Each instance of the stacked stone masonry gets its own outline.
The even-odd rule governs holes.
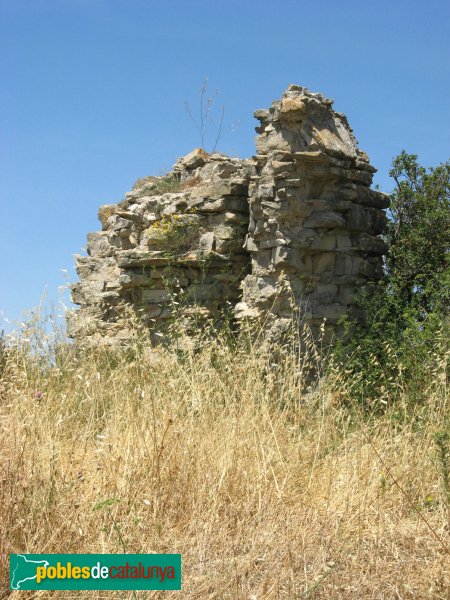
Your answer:
[[[353,308],[358,289],[366,282],[380,278],[385,245],[379,235],[384,231],[389,200],[386,195],[370,188],[374,171],[366,154],[359,149],[345,116],[332,110],[332,101],[299,86],[291,85],[280,100],[273,103],[271,109],[255,111],[259,123],[255,158],[243,160],[198,149],[178,161],[165,177],[149,177],[139,180],[120,203],[100,207],[101,232],[88,234],[88,256],[77,256],[77,270],[80,281],[72,286],[72,300],[81,307],[68,316],[68,334],[84,343],[113,343],[130,338],[129,313],[133,312],[149,329],[154,343],[158,342],[174,321],[187,331],[200,327],[205,321],[219,325],[226,314],[236,321],[261,319],[271,337],[286,331],[294,319],[308,324],[315,336],[325,332],[326,341],[336,335],[338,320]]]

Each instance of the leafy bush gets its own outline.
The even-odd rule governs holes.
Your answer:
[[[365,409],[376,410],[385,406],[384,391],[392,382],[400,381],[407,386],[407,395],[410,403],[421,401],[434,377],[429,358],[438,354],[443,362],[448,359],[449,322],[448,317],[450,273],[450,223],[449,186],[450,162],[428,170],[420,166],[416,156],[402,152],[393,162],[390,173],[397,185],[391,196],[390,220],[386,237],[389,249],[385,264],[385,273],[381,282],[368,284],[362,291],[358,302],[361,315],[358,319],[349,317],[343,324],[346,334],[337,345],[334,357],[339,365],[345,364],[346,370],[352,377],[359,371],[360,377],[352,392]]]
[[[417,155],[408,155],[404,151],[394,159],[390,175],[396,180],[396,189],[392,195],[391,213],[392,219],[388,230],[389,254],[387,258],[387,271],[389,282],[394,289],[404,307],[410,307],[418,311],[418,318],[426,319],[427,315],[437,312],[444,312],[450,301],[450,218],[449,199],[450,177],[450,161],[428,171],[417,163]]]

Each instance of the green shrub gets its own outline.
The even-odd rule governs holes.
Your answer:
[[[436,384],[432,366],[437,359],[446,363],[449,352],[449,321],[448,317],[450,272],[449,252],[450,242],[449,162],[427,170],[419,165],[416,156],[402,152],[394,161],[390,174],[396,182],[396,188],[391,196],[390,220],[386,237],[389,249],[385,264],[385,273],[381,282],[368,284],[362,291],[358,300],[358,318],[348,316],[343,325],[345,333],[336,346],[333,359],[340,366],[345,365],[345,371],[352,380],[352,395],[363,408],[371,411],[385,408],[384,391],[396,384],[400,396],[409,398],[409,404],[423,401],[430,386]],[[394,399],[391,392],[390,403]]]

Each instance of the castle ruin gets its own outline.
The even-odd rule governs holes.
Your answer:
[[[153,343],[157,343],[175,320],[188,332],[208,322],[219,326],[225,317],[237,323],[250,319],[263,322],[268,334],[275,336],[287,330],[294,316],[308,325],[315,336],[321,327],[327,341],[336,335],[339,319],[351,311],[358,291],[365,282],[378,280],[382,272],[382,256],[387,250],[380,236],[387,224],[384,209],[389,206],[388,196],[370,188],[375,169],[358,146],[345,116],[332,109],[332,100],[292,84],[279,100],[268,109],[255,111],[258,121],[255,157],[244,160],[198,149],[178,161],[166,176],[141,178],[118,204],[104,205],[98,210],[102,231],[88,234],[87,256],[76,256],[79,281],[72,286],[72,300],[81,307],[69,313],[68,334],[80,342],[89,344],[126,342],[133,335],[124,313],[131,311],[148,327]]]

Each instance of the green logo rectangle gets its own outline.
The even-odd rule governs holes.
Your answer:
[[[14,590],[181,590],[181,554],[10,554],[10,587]]]

